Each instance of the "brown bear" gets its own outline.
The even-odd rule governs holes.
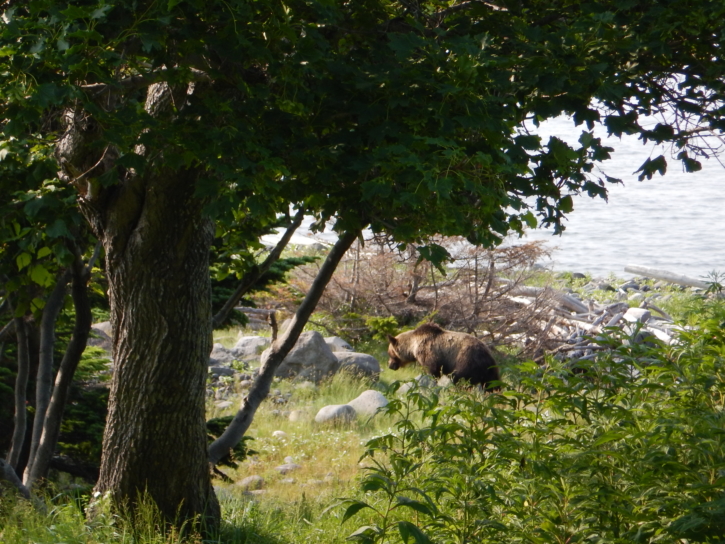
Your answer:
[[[440,378],[442,374],[449,375],[452,381],[466,380],[472,385],[483,385],[488,390],[498,389],[498,385],[489,385],[499,380],[499,372],[492,354],[485,344],[473,336],[463,333],[444,330],[435,324],[424,324],[416,329],[402,333],[395,337],[388,335],[390,344],[388,348],[389,360],[388,365],[393,371],[417,361],[433,376]]]

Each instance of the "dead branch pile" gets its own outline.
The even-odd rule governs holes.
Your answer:
[[[359,316],[394,316],[400,325],[412,325],[431,316],[444,327],[474,334],[495,347],[508,346],[519,356],[541,359],[547,352],[572,361],[591,358],[601,349],[592,339],[603,332],[606,327],[617,327],[632,335],[633,341],[645,341],[650,336],[668,343],[672,341],[674,325],[666,313],[649,302],[643,302],[641,308],[629,308],[627,303],[599,304],[592,300],[582,301],[573,294],[567,294],[545,283],[552,277],[541,274],[535,263],[547,254],[540,243],[528,243],[493,249],[475,248],[461,239],[442,238],[435,241],[447,249],[453,258],[444,275],[411,248],[400,251],[386,239],[374,238],[352,247],[335,274],[317,308],[332,317],[319,324],[327,328],[329,333],[342,335],[354,341],[367,331]],[[298,271],[292,283],[303,293],[318,271],[312,264]]]

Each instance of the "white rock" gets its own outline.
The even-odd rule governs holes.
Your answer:
[[[363,376],[377,378],[381,371],[379,362],[376,358],[370,355],[362,353],[341,351],[337,351],[333,353],[338,359],[340,363],[340,371],[344,371]]]
[[[362,393],[355,399],[349,402],[348,405],[352,407],[359,416],[372,416],[376,413],[378,409],[387,405],[388,401],[384,395],[378,391],[372,390],[367,390]]]
[[[279,430],[277,430],[272,433],[272,435],[273,437],[279,439],[284,439],[288,438],[288,436],[286,432]]]
[[[356,418],[356,413],[353,407],[346,404],[344,405],[329,405],[321,408],[315,418],[315,423],[339,423],[350,422]]]
[[[410,390],[414,387],[414,383],[411,381],[404,383],[399,387],[397,391],[397,395],[400,397],[405,397]]]
[[[626,320],[630,322],[634,322],[638,321],[643,323],[648,321],[650,319],[651,315],[650,311],[642,308],[629,308],[626,312],[623,317]]]
[[[231,352],[237,359],[245,361],[255,360],[259,359],[261,352],[271,344],[271,338],[259,336],[242,336],[237,341]]]
[[[305,412],[301,410],[292,410],[289,415],[288,417],[289,421],[294,422],[300,421],[304,419],[305,415]]]
[[[284,462],[287,464],[293,464],[294,462],[294,458],[291,456],[287,456],[284,458]]]
[[[324,337],[325,342],[330,348],[333,352],[342,351],[353,351],[353,349],[348,342],[341,338],[337,336],[331,337]]]

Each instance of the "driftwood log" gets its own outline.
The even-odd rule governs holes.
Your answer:
[[[625,332],[633,342],[647,341],[655,338],[665,344],[672,344],[675,332],[678,328],[669,314],[648,300],[644,300],[635,309],[626,301],[601,304],[592,300],[582,301],[573,294],[564,293],[552,288],[515,285],[505,278],[495,278],[499,289],[505,290],[509,300],[522,307],[547,305],[548,311],[538,317],[538,328],[528,329],[539,332],[519,339],[525,344],[538,346],[534,357],[540,363],[547,354],[574,362],[592,358],[608,348],[600,346],[595,340],[609,329],[616,328]],[[683,279],[693,282],[698,281],[671,274],[664,273],[657,276],[675,283]]]
[[[708,289],[708,284],[703,281],[683,275],[678,274],[662,270],[636,265],[627,265],[624,269],[626,272],[646,277],[665,281],[681,285],[704,289]]]

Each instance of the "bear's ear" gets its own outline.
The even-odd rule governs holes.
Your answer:
[[[395,337],[389,334],[387,335],[388,337],[389,343],[394,346],[397,345],[398,341]]]

